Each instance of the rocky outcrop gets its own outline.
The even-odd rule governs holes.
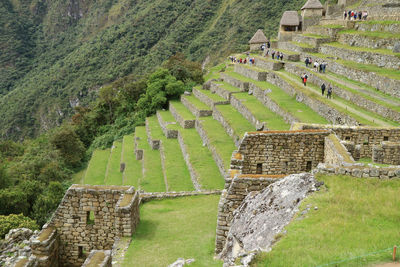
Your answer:
[[[310,193],[316,191],[316,186],[317,182],[311,174],[304,173],[302,174],[294,174],[272,184],[259,193],[255,192],[250,193],[244,200],[238,209],[235,210],[233,219],[224,248],[220,256],[227,263],[234,263],[235,259],[239,257],[255,251],[269,251],[276,240],[276,237],[291,220],[296,213],[301,202]]]
[[[13,266],[13,264],[17,263],[20,259],[24,258],[28,258],[31,254],[31,249],[29,239],[34,236],[34,232],[32,230],[25,228],[19,228],[17,229],[11,229],[7,235],[6,235],[4,240],[0,241],[0,252],[1,250],[0,259],[0,266]]]

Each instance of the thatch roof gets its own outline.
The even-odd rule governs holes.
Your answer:
[[[298,26],[300,25],[300,21],[298,12],[296,11],[285,11],[282,16],[280,23],[281,26]]]
[[[306,9],[323,9],[323,5],[321,4],[319,0],[308,0],[305,4],[301,9],[301,10]]]
[[[261,29],[258,29],[256,33],[254,35],[249,42],[249,44],[253,44],[264,43],[268,42],[268,40]]]

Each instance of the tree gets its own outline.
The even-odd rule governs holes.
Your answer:
[[[23,214],[9,214],[11,215],[3,216],[5,215],[0,215],[0,239],[3,239],[8,232],[12,229],[19,228],[27,228],[33,230],[38,230],[38,226],[35,221],[29,218],[24,216]]]

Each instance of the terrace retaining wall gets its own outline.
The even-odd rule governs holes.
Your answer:
[[[204,109],[199,109],[193,104],[183,96],[181,96],[181,101],[184,106],[187,107],[196,118],[203,117],[211,116],[212,114],[212,110],[210,109],[202,110]]]
[[[380,143],[382,144],[373,146],[372,157],[372,161],[378,163],[394,165],[400,165],[400,142],[382,142]]]

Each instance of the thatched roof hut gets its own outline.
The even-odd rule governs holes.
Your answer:
[[[308,9],[323,9],[323,6],[319,0],[308,0],[301,9],[301,10]]]
[[[282,16],[280,23],[281,26],[298,26],[300,25],[300,21],[298,12],[296,11],[285,11]]]
[[[268,41],[267,37],[266,37],[261,29],[258,29],[256,33],[254,35],[249,42],[250,46],[252,44],[262,44],[268,42]]]

